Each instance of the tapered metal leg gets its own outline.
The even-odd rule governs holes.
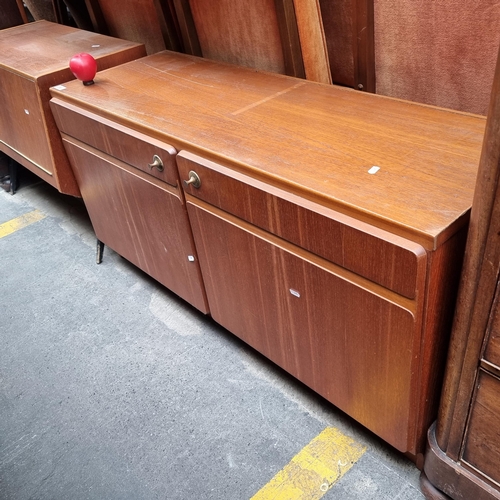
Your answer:
[[[102,262],[104,248],[105,244],[98,239],[97,238],[96,255],[96,263],[99,264]]]

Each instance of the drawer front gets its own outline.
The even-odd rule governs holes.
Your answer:
[[[409,431],[414,413],[411,409],[412,372],[415,368],[412,352],[417,327],[413,313],[380,295],[354,283],[314,260],[326,262],[316,257],[309,261],[310,254],[249,225],[221,211],[212,212],[209,205],[193,200],[188,202],[188,211],[198,252],[211,313],[216,321],[401,451],[408,451],[412,445]],[[371,283],[374,288],[386,290]]]
[[[99,116],[53,98],[51,102],[51,108],[58,126],[61,132],[110,155],[124,162],[174,186],[178,186],[178,176],[175,161],[176,149],[172,146],[148,137],[140,133],[127,128]],[[153,166],[156,156],[160,159],[161,165]]]
[[[464,445],[463,460],[500,485],[500,379],[490,375],[480,370],[475,398],[472,406],[469,423]]]
[[[259,181],[182,150],[177,157],[180,178],[185,192],[286,240],[410,299],[415,299],[418,291],[423,285],[426,263],[426,252],[420,245],[311,202]],[[197,188],[195,183],[185,184],[191,171],[196,172],[202,182]]]
[[[500,373],[500,292],[500,288],[497,283],[497,289],[492,309],[490,315],[490,323],[488,329],[487,341],[484,354],[484,359],[496,366],[498,372]]]
[[[64,144],[81,190],[82,196],[91,219],[97,238],[168,288],[203,312],[208,312],[199,265],[185,206],[174,189],[123,164],[116,163],[89,151],[74,142],[64,138]]]

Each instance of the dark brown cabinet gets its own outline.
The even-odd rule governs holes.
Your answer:
[[[500,499],[500,136],[498,132],[500,124],[500,58],[499,54],[471,214],[471,220],[446,369],[446,374],[437,422],[430,428],[422,482],[422,488],[429,499],[441,499],[447,495],[454,500],[485,500]]]

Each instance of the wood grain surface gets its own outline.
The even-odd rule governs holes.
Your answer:
[[[201,180],[201,187],[183,186],[186,192],[296,245],[343,267],[410,299],[414,299],[424,291],[419,288],[427,266],[427,254],[420,245],[333,211],[265,184],[182,150],[176,158],[181,179],[188,179],[190,170],[196,171]]]
[[[69,61],[72,56],[80,52],[88,52],[95,58],[98,64],[98,71],[111,66],[104,64],[105,55],[119,57],[118,52],[133,51],[137,54],[135,58],[146,55],[142,44],[119,39],[45,21],[38,21],[5,30],[0,31],[0,68],[4,67],[13,72],[34,80],[44,75],[48,75],[66,70],[67,79],[59,82],[69,81],[75,78],[69,70]]]
[[[287,245],[220,211],[205,208],[194,199],[190,199],[188,207],[212,318],[401,451],[406,451],[414,445],[409,440],[410,424],[416,413],[416,402],[411,399],[411,382],[412,350],[418,324],[412,312],[376,294],[371,289],[358,286],[315,262],[314,258]]]
[[[73,166],[75,167],[75,174],[97,238],[184,299],[203,312],[208,312],[205,295],[185,207],[178,191],[164,183],[86,145],[70,138],[65,138],[64,143]]]
[[[88,52],[97,60],[98,71],[144,56],[145,52],[143,45],[129,42],[45,21],[39,21],[0,31],[0,127],[0,149],[63,193],[76,196],[80,193],[61,141],[60,135],[49,107],[50,94],[49,87],[64,83],[75,78],[69,68],[69,61],[72,56],[81,52]]]
[[[493,481],[500,485],[500,469],[498,465],[500,461],[500,429],[498,425],[498,417],[500,413],[500,379],[480,371],[478,379],[474,404],[469,419],[469,429],[464,443],[463,460],[480,471]]]
[[[88,88],[72,83],[65,90],[52,92],[91,110],[98,110],[107,117],[171,144],[178,150],[186,149],[231,165],[235,169],[259,179],[271,180],[278,187],[422,244],[425,248],[434,249],[467,222],[472,199],[485,124],[484,118],[358,92],[352,90],[265,73],[170,52],[164,52],[98,74],[95,85]],[[376,174],[367,173],[374,165],[381,168]]]
[[[254,0],[250,2],[235,2],[231,0],[190,0],[189,2],[203,57],[278,73],[285,73],[285,63],[277,15],[274,0]]]

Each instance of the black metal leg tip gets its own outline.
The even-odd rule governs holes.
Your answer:
[[[104,243],[97,239],[96,252],[96,263],[98,264],[102,263],[103,257],[104,245],[105,247]]]

